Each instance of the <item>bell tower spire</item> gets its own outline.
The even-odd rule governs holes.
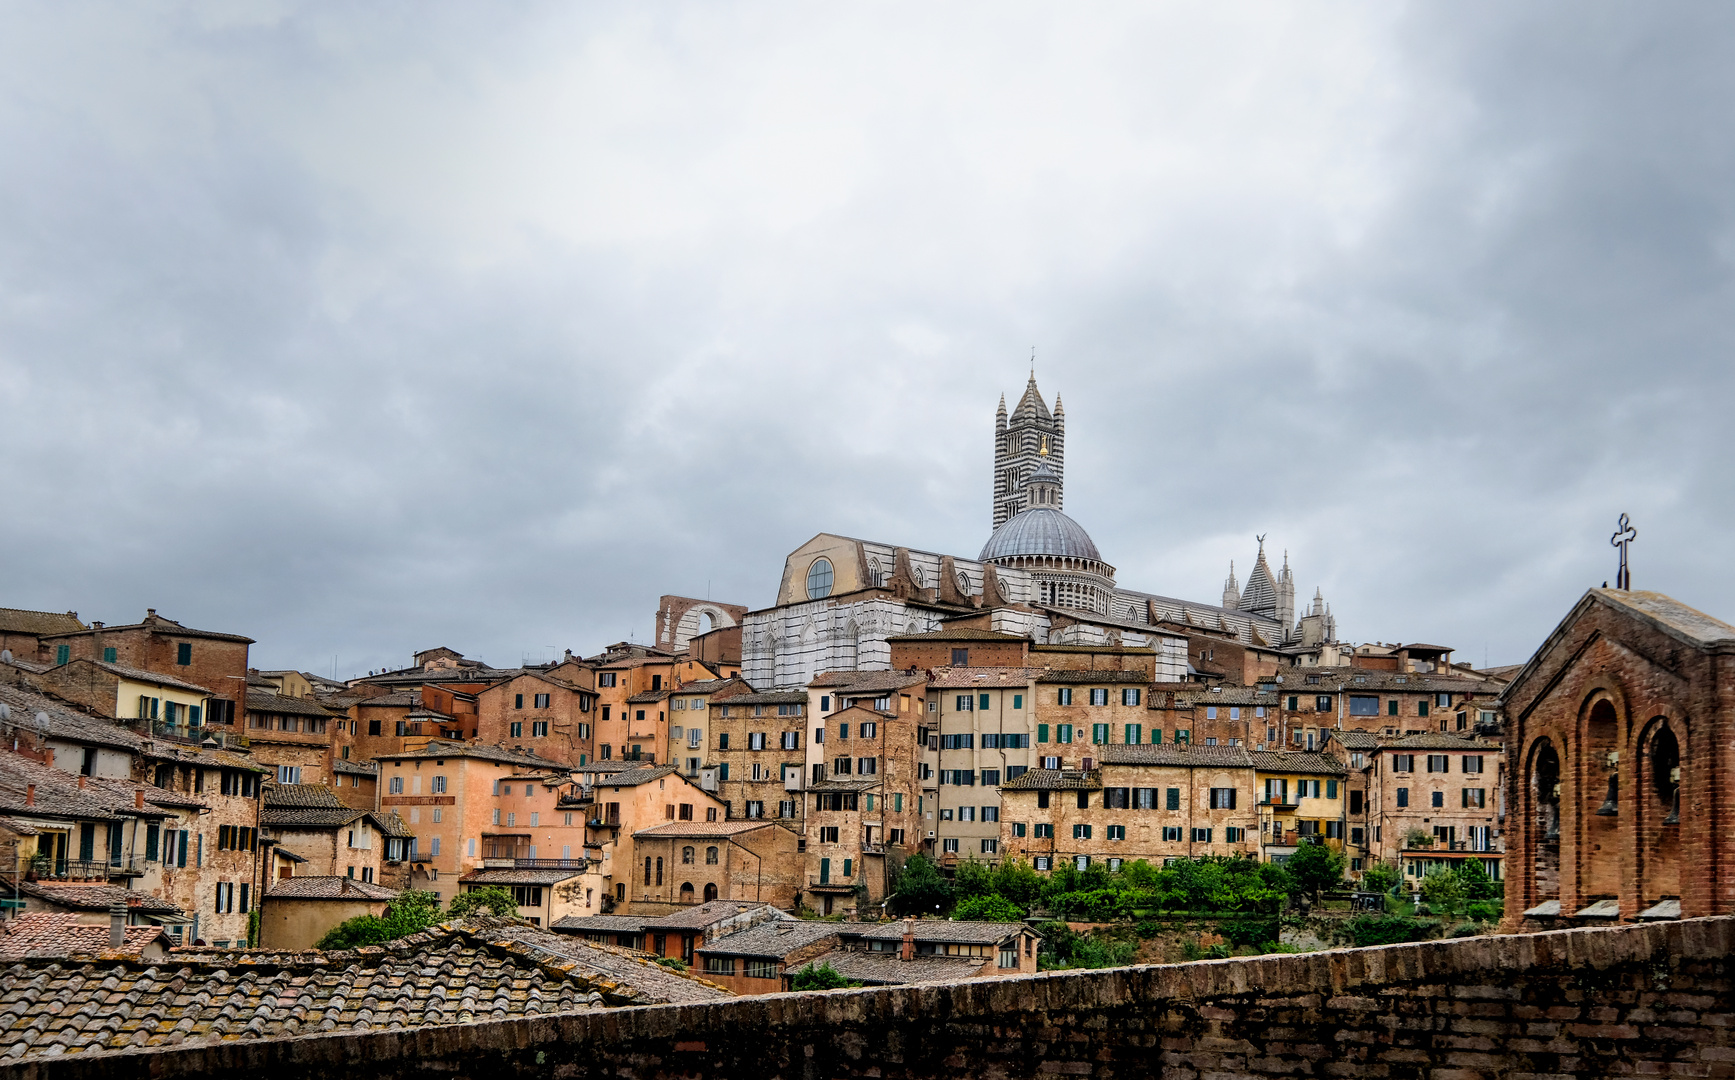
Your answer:
[[[1026,490],[1026,483],[1039,464],[1047,466],[1042,488],[1045,504],[1061,510],[1064,495],[1064,416],[1057,411],[1051,413],[1034,379],[1034,349],[1027,386],[1009,416],[1006,412],[1004,394],[996,417],[992,526],[996,528],[1032,504],[1033,491]]]

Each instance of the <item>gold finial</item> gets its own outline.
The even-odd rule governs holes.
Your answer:
[[[1048,440],[1046,435],[1042,435],[1039,450],[1039,455],[1045,456],[1049,454]]]

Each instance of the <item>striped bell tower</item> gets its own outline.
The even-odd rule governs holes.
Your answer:
[[[997,411],[995,441],[993,499],[993,529],[1027,508],[1027,494],[1024,490],[1024,481],[1039,462],[1045,463],[1054,475],[1054,509],[1064,509],[1064,410],[1058,396],[1052,414],[1044,402],[1032,372],[1024,394],[1009,417],[1003,394]]]

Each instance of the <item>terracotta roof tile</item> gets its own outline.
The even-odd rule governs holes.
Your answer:
[[[65,958],[78,955],[107,960],[141,957],[148,946],[166,947],[161,926],[127,926],[124,930],[124,944],[117,948],[111,944],[111,928],[105,924],[81,923],[77,914],[33,912],[0,922],[0,963],[39,958]]]
[[[272,883],[266,894],[267,898],[290,899],[354,899],[391,900],[399,895],[397,890],[343,876],[307,876],[282,879]]]
[[[1181,743],[1156,745],[1131,745],[1113,744],[1097,747],[1102,765],[1153,765],[1186,767],[1249,768],[1254,764],[1246,747],[1230,746],[1214,746]]]

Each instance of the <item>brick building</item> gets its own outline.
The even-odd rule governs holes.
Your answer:
[[[1304,843],[1322,843],[1336,851],[1345,851],[1348,832],[1346,766],[1326,753],[1252,751],[1258,797],[1260,844],[1264,860],[1283,863]]]
[[[806,834],[807,878],[802,901],[826,914],[841,900],[847,905],[877,904],[889,893],[891,867],[922,848],[925,838],[919,835],[925,823],[919,777],[924,749],[917,743],[918,712],[883,711],[856,704],[824,718],[825,775],[808,783]]]
[[[1397,865],[1407,882],[1415,884],[1435,869],[1448,868],[1465,859],[1477,859],[1496,881],[1504,877],[1503,747],[1498,743],[1434,732],[1383,741],[1366,756],[1368,827],[1371,857]]]
[[[247,693],[248,714],[246,724],[248,746],[259,763],[270,768],[277,783],[334,785],[331,767],[331,750],[335,725],[348,719],[346,715],[334,712],[311,697],[288,697],[254,690]]]
[[[804,864],[799,833],[783,822],[744,819],[712,821],[667,821],[633,832],[637,879],[632,889],[634,913],[654,914],[660,906],[671,912],[716,900],[762,903],[793,910],[802,889]]]
[[[714,762],[710,751],[714,744],[712,723],[718,714],[712,703],[724,697],[751,692],[751,687],[737,677],[683,683],[670,693],[668,700],[669,721],[667,746],[661,751],[658,760],[679,766],[689,779],[698,779],[700,768]]]
[[[1029,667],[1030,637],[953,625],[931,632],[894,636],[887,639],[890,650],[890,667],[892,671],[927,670],[945,667],[1018,668]]]
[[[595,725],[597,693],[582,686],[536,671],[527,670],[504,680],[476,694],[476,739],[484,744],[517,746],[551,760],[575,766],[586,764],[595,757]]]
[[[1038,870],[1050,870],[1067,860],[1082,869],[1094,862],[1105,862],[1112,868],[1137,858],[1159,863],[1166,859],[1210,855],[1257,855],[1259,844],[1253,759],[1244,747],[1104,745],[1092,769],[1036,769],[1002,785],[1002,846],[1006,857],[1026,859]]]
[[[805,735],[808,694],[797,691],[769,693],[740,692],[746,685],[737,680],[730,683],[738,692],[714,700],[700,714],[706,727],[696,727],[691,709],[683,729],[688,734],[681,763],[685,773],[723,801],[726,817],[781,820],[798,827],[803,815],[801,797],[803,775],[808,749]]]
[[[159,616],[150,608],[141,623],[110,627],[98,622],[85,629],[41,636],[38,658],[57,667],[75,659],[92,660],[166,675],[204,688],[211,695],[202,721],[208,726],[237,728],[241,722],[248,674],[248,649],[254,640],[243,636],[195,629]]]
[[[408,885],[411,832],[396,813],[352,808],[341,803],[333,789],[321,784],[271,784],[266,787],[260,819],[278,848],[296,857],[293,876],[344,877],[400,889]]]
[[[1735,716],[1735,628],[1660,593],[1603,588],[1587,591],[1510,683],[1500,698],[1511,765],[1505,789],[1512,822],[1505,926],[1516,927],[1529,920],[1582,922],[1716,915],[1735,909],[1735,861],[1727,823],[1735,784],[1735,746],[1727,736]]]
[[[10,652],[14,659],[34,663],[42,662],[41,637],[84,631],[86,627],[79,619],[76,612],[54,613],[22,609],[0,608],[0,651]]]

